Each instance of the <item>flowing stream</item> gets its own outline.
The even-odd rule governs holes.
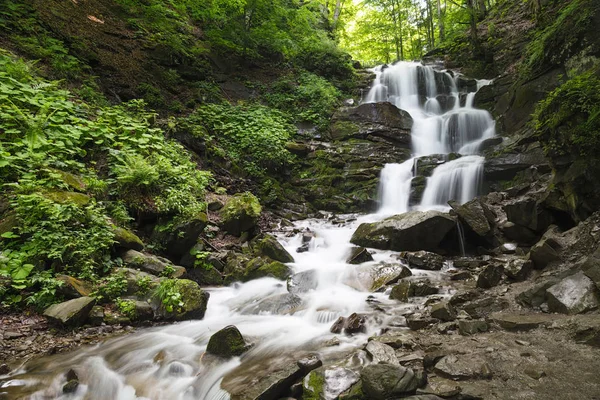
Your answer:
[[[318,353],[326,365],[339,365],[350,371],[369,361],[364,357],[352,355],[371,336],[386,328],[402,327],[405,321],[400,315],[411,309],[423,307],[422,298],[403,304],[389,299],[389,292],[372,292],[376,271],[401,265],[393,252],[373,251],[374,261],[357,265],[346,264],[351,248],[350,237],[360,223],[380,220],[384,216],[408,211],[411,182],[418,167],[419,156],[458,153],[466,155],[438,166],[428,179],[420,209],[443,208],[451,198],[464,203],[478,194],[483,158],[477,155],[478,143],[494,135],[494,123],[489,114],[472,107],[473,96],[459,93],[456,77],[421,64],[401,62],[386,68],[375,68],[376,80],[366,99],[367,102],[388,101],[410,112],[415,122],[412,133],[414,157],[404,163],[386,165],[381,174],[380,195],[381,207],[378,213],[362,216],[336,216],[335,222],[325,219],[299,221],[292,230],[278,232],[278,239],[295,258],[291,266],[295,272],[310,276],[310,290],[292,295],[284,282],[269,277],[227,287],[209,288],[210,296],[205,319],[150,329],[64,354],[29,361],[8,376],[0,377],[0,391],[10,398],[29,395],[33,399],[127,400],[132,399],[224,400],[230,397],[228,392],[238,392],[254,384],[256,378],[269,372],[271,367],[296,359],[309,352]],[[246,354],[228,361],[218,361],[204,355],[211,334],[229,325],[235,325],[253,346]],[[331,325],[339,316],[347,316],[355,312],[368,315],[367,332],[353,336],[330,334]],[[334,398],[357,379],[352,373],[338,374],[327,375],[327,398]],[[66,382],[65,373],[73,368],[81,380],[75,394],[64,395],[61,388]],[[308,227],[315,235],[307,252],[297,253],[296,249],[301,246],[303,233]],[[414,276],[425,276],[434,281],[443,280],[443,272],[412,270]],[[450,292],[442,290],[441,296],[450,296]]]

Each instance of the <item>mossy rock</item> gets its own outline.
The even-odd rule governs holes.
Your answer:
[[[229,358],[241,355],[249,349],[240,331],[235,326],[231,325],[220,330],[211,336],[208,343],[206,351],[209,354],[224,358]]]
[[[118,227],[114,227],[113,231],[115,240],[120,247],[127,249],[132,249],[138,251],[143,250],[144,244],[139,237],[129,230],[124,228]]]
[[[80,297],[85,296],[90,296],[93,290],[93,286],[89,283],[73,277],[66,275],[59,275],[55,278],[64,284],[60,287],[60,291],[66,296],[70,298]]]
[[[265,256],[277,261],[284,263],[294,262],[293,256],[278,242],[276,238],[271,235],[263,235],[254,239],[251,244],[255,255],[260,256]]]
[[[177,309],[171,312],[165,311],[163,304],[159,305],[156,314],[166,319],[183,320],[202,319],[206,311],[207,305],[209,298],[209,293],[202,290],[196,282],[186,279],[175,279],[174,289],[181,294],[181,301],[183,305]]]
[[[64,183],[74,190],[82,192],[86,190],[87,186],[83,178],[77,175],[67,172],[59,170],[53,170],[53,172],[59,175]]]
[[[325,395],[325,384],[324,367],[317,368],[319,369],[311,371],[303,381],[303,390],[301,400],[321,400]]]
[[[91,198],[84,194],[75,192],[63,191],[54,191],[48,192],[45,196],[51,200],[57,203],[64,204],[68,204],[70,203],[75,204],[80,207],[83,207],[87,205],[91,202]]]
[[[280,262],[271,260],[270,258],[259,257],[247,262],[242,280],[245,281],[267,277],[271,277],[282,280],[285,280],[292,275],[292,270],[286,265]]]
[[[164,244],[166,253],[169,257],[177,262],[188,253],[191,248],[197,243],[200,236],[204,231],[209,222],[206,213],[201,212],[183,222],[175,225],[167,225],[169,229],[164,229],[164,225],[155,227],[154,231],[152,235],[154,241],[160,243]]]
[[[256,226],[262,210],[258,198],[249,192],[236,194],[229,199],[221,211],[222,222],[223,228],[233,235],[238,236]]]
[[[330,131],[331,129],[331,135],[332,139],[336,140],[340,140],[347,139],[354,136],[358,135],[360,131],[360,127],[356,124],[352,122],[348,121],[335,121],[331,126]]]
[[[219,271],[209,264],[205,263],[204,265],[198,266],[194,268],[188,268],[186,271],[185,278],[193,281],[203,286],[208,286],[223,285],[223,277]]]

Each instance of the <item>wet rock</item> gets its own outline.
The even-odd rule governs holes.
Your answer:
[[[393,287],[390,295],[390,299],[398,300],[400,301],[407,302],[410,297],[422,297],[439,293],[439,288],[433,286],[426,280],[415,281],[403,280]]]
[[[483,203],[479,199],[475,199],[461,205],[456,202],[449,202],[450,205],[457,214],[462,222],[472,231],[479,236],[485,237],[491,233],[492,228],[492,224],[495,219],[495,217],[491,210]]]
[[[326,381],[325,396],[328,398],[336,398],[350,400],[359,400],[365,397],[362,392],[362,384],[360,381],[360,375],[352,370],[345,368],[336,367],[325,370],[324,377]]]
[[[330,329],[331,333],[344,333],[348,335],[353,335],[359,333],[365,333],[367,329],[366,324],[367,320],[366,316],[361,314],[353,313],[347,318],[341,317],[334,323]]]
[[[233,235],[238,236],[256,226],[259,217],[262,210],[258,199],[252,194],[248,192],[237,194],[231,197],[220,212],[222,220],[222,225],[224,229]]]
[[[184,278],[191,280],[197,283],[202,286],[217,286],[223,284],[223,277],[219,271],[207,262],[194,268],[187,269]]]
[[[128,250],[121,256],[125,265],[131,268],[136,268],[148,273],[158,276],[162,274],[165,268],[169,265],[175,270],[171,276],[171,277],[176,278],[183,276],[186,271],[183,267],[172,265],[164,261],[168,261],[152,255],[132,250]]]
[[[456,311],[452,305],[447,302],[441,302],[431,306],[431,316],[440,320],[445,321],[453,321],[456,317]]]
[[[241,355],[249,349],[244,338],[236,326],[230,325],[218,331],[210,337],[207,347],[206,352],[213,355],[224,358],[229,358]]]
[[[379,400],[386,400],[391,398],[404,397],[414,393],[421,383],[421,378],[411,369],[396,365],[382,364],[372,364],[363,368],[361,372],[361,376],[364,394],[370,399]]]
[[[294,262],[294,259],[290,253],[279,243],[275,237],[265,234],[256,238],[251,241],[251,246],[254,252],[255,256],[264,256],[276,261],[283,263],[287,263]]]
[[[426,251],[419,251],[415,252],[403,252],[397,257],[407,262],[411,268],[414,268],[426,270],[441,270],[444,264],[444,260],[442,256],[435,253],[430,252]]]
[[[96,301],[94,298],[88,297],[82,297],[74,299],[61,303],[55,304],[47,308],[44,312],[44,316],[53,322],[68,326],[73,326],[82,325],[86,320],[90,312]]]
[[[63,393],[69,395],[67,394],[72,394],[76,392],[79,385],[79,381],[77,380],[69,380],[68,382],[63,385],[62,390]]]
[[[131,231],[124,228],[118,227],[113,228],[114,235],[114,239],[118,244],[119,247],[126,249],[130,249],[134,250],[139,251],[143,250],[144,245],[141,239]]]
[[[466,271],[451,271],[450,270],[449,275],[450,280],[455,281],[459,281],[468,280],[472,278],[473,278],[473,276],[470,272]]]
[[[480,379],[488,379],[492,377],[492,372],[485,360],[478,356],[470,355],[449,355],[442,358],[434,367],[434,371],[437,375],[448,379],[457,380]]]
[[[285,280],[292,275],[292,269],[287,265],[277,261],[274,261],[268,258],[258,257],[249,261],[245,264],[245,268],[241,277],[242,282],[265,277],[271,277],[282,280]]]
[[[363,247],[356,247],[352,248],[350,256],[347,258],[346,262],[349,264],[356,264],[354,265],[361,264],[367,262],[373,261],[373,257],[369,251]]]
[[[182,305],[175,308],[171,311],[166,310],[164,304],[156,304],[161,299],[155,299],[155,311],[158,316],[166,319],[183,320],[202,319],[206,311],[208,301],[210,296],[208,292],[203,291],[197,283],[187,279],[175,279],[173,289],[181,294],[180,300]]]
[[[481,271],[478,277],[477,282],[477,287],[487,289],[495,286],[499,284],[502,278],[504,270],[504,266],[501,265],[489,264]]]
[[[257,303],[245,307],[242,311],[243,314],[262,314],[262,313],[278,315],[293,314],[301,308],[302,304],[302,299],[294,294],[288,293],[286,294],[274,295],[266,298]]]
[[[540,326],[552,323],[556,318],[555,316],[547,314],[526,314],[504,313],[494,313],[490,315],[490,320],[504,329],[512,331],[525,331],[534,329]]]
[[[388,218],[378,222],[361,224],[352,236],[351,242],[359,246],[398,251],[417,251],[422,250],[435,251],[443,240],[447,233],[456,226],[456,220],[447,214],[435,211],[420,212],[415,210]]]
[[[536,269],[542,269],[546,267],[550,262],[561,260],[557,250],[559,248],[558,244],[555,240],[551,238],[541,240],[535,245],[530,249],[529,257],[532,261]]]
[[[412,127],[413,121],[408,112],[399,109],[391,103],[384,102],[380,103],[367,103],[354,108],[342,108],[335,113],[332,118],[331,135],[334,140],[344,140],[352,138],[359,138],[363,139],[373,136],[379,137],[394,144],[404,146],[409,148],[411,140],[410,132]]]
[[[396,355],[394,349],[390,346],[380,342],[374,341],[370,341],[365,348],[366,352],[370,355],[374,363],[379,363],[392,364],[396,365],[399,363]]]
[[[458,325],[460,335],[471,335],[476,334],[482,332],[486,332],[488,329],[488,325],[485,321],[481,320],[459,320]]]
[[[288,291],[292,294],[305,293],[315,289],[318,287],[317,271],[313,269],[312,270],[308,270],[297,273],[288,278],[287,283],[287,287]]]
[[[598,308],[599,301],[594,282],[586,276],[581,271],[576,274],[568,277],[547,289],[548,306],[550,311],[566,314],[576,314],[591,310]]]
[[[531,272],[533,268],[533,263],[529,260],[518,258],[514,258],[508,260],[504,265],[504,274],[509,278],[518,281],[523,281],[527,279]]]
[[[7,364],[0,364],[0,375],[7,375],[10,371],[10,366],[9,368]]]
[[[59,289],[62,294],[69,298],[81,297],[84,296],[89,296],[93,290],[92,285],[86,282],[70,276],[66,275],[57,275],[55,278],[63,283]]]

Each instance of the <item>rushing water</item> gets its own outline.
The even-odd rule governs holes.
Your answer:
[[[357,218],[346,216],[347,222],[335,224],[326,220],[306,220],[295,224],[296,233],[280,232],[277,238],[296,259],[291,265],[295,272],[314,271],[315,287],[292,298],[284,282],[269,278],[218,288],[209,288],[210,296],[205,319],[151,329],[65,354],[30,361],[6,377],[0,377],[0,392],[12,397],[27,396],[33,399],[127,400],[132,399],[224,400],[230,397],[228,393],[253,384],[256,378],[269,373],[269,366],[315,351],[327,364],[354,368],[366,360],[347,359],[349,354],[373,335],[385,328],[402,326],[402,312],[423,306],[421,299],[404,305],[390,299],[387,292],[371,292],[372,270],[401,264],[391,252],[377,251],[373,253],[374,261],[357,266],[345,263],[351,249],[350,237],[360,223],[378,220],[384,216],[407,211],[412,177],[418,170],[417,157],[432,154],[461,153],[465,156],[438,166],[428,180],[420,208],[444,207],[449,199],[466,202],[477,194],[483,159],[477,155],[478,143],[494,135],[494,123],[487,112],[472,109],[473,95],[468,93],[463,107],[455,76],[415,63],[399,63],[385,69],[375,68],[377,78],[365,101],[389,101],[410,112],[414,120],[412,135],[415,157],[401,164],[388,164],[382,169],[380,186],[381,208],[378,213]],[[246,354],[226,361],[212,359],[204,354],[210,335],[228,325],[235,325],[253,346]],[[330,333],[331,324],[340,316],[347,316],[356,312],[368,315],[368,332],[349,337]],[[333,368],[327,375],[327,398],[334,398],[354,381]],[[70,368],[75,370],[81,382],[75,394],[64,395],[61,388],[66,382],[65,374]],[[296,253],[295,249],[302,245],[302,233],[308,227],[315,235],[308,252]],[[440,281],[441,273],[415,270],[412,274]],[[339,340],[338,346],[325,345],[335,337]],[[267,307],[274,302],[277,307]]]

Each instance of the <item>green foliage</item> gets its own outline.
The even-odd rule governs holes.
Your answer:
[[[161,270],[160,276],[165,277],[172,277],[175,272],[175,269],[170,265],[166,265],[162,271]]]
[[[115,303],[119,312],[124,316],[132,320],[133,320],[137,317],[136,306],[134,301],[125,299],[125,300],[120,298],[116,298]]]
[[[164,279],[155,290],[153,296],[160,301],[163,306],[167,312],[178,312],[183,308],[184,304],[182,300],[182,295],[177,288],[176,279]]]
[[[150,291],[152,280],[151,278],[146,276],[141,278],[137,280],[136,284],[138,288],[138,291],[140,295],[144,295],[148,293]]]
[[[544,145],[546,153],[552,157],[565,156],[569,155],[584,160],[588,163],[594,163],[600,153],[600,79],[591,74],[587,73],[571,79],[553,91],[542,101],[538,105],[534,114],[535,131]]]
[[[230,198],[220,212],[223,220],[233,220],[239,218],[240,215],[245,215],[252,218],[258,218],[262,210],[260,203],[257,197],[249,192],[246,192],[237,194]]]
[[[280,171],[293,161],[292,155],[285,149],[285,144],[294,132],[294,128],[280,111],[258,105],[240,105],[236,106],[211,104],[200,107],[189,118],[190,122],[204,125],[210,133],[215,146],[221,147],[225,150],[224,155],[251,176],[262,176],[266,171],[275,172]]]
[[[194,268],[199,268],[207,270],[211,270],[212,266],[211,264],[207,262],[207,259],[210,254],[210,252],[204,251],[198,251],[194,249],[193,248],[190,252],[195,258],[194,264]]]
[[[534,37],[526,48],[524,61],[521,67],[521,73],[524,78],[529,78],[535,73],[549,69],[563,62],[571,55],[578,42],[582,40],[584,34],[591,29],[596,29],[593,25],[593,15],[600,6],[595,0],[574,0],[564,6],[556,18],[547,26],[535,32]]]
[[[303,72],[298,77],[288,76],[280,79],[274,83],[264,96],[267,104],[286,112],[293,117],[295,122],[311,122],[316,124],[321,127],[325,127],[328,123],[330,116],[338,105],[341,95],[339,91],[329,82],[325,79],[311,73]]]
[[[95,290],[91,295],[96,298],[100,302],[109,302],[116,299],[127,291],[127,280],[124,272],[117,272],[119,273],[114,273],[102,279],[98,284]]]

